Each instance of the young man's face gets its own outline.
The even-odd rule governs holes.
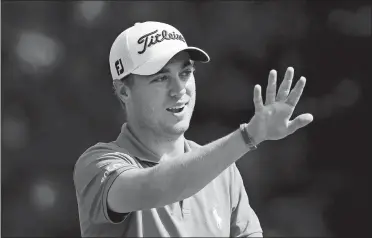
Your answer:
[[[144,76],[134,75],[134,83],[130,91],[130,95],[126,104],[128,117],[129,122],[138,126],[142,129],[147,129],[151,130],[156,134],[161,134],[172,137],[178,136],[182,134],[188,129],[190,120],[192,115],[195,103],[195,91],[194,66],[187,52],[181,52],[176,55],[156,74],[148,76]]]

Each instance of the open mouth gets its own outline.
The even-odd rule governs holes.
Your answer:
[[[184,104],[184,105],[176,107],[172,107],[165,109],[168,111],[172,113],[178,113],[182,112],[187,104]]]

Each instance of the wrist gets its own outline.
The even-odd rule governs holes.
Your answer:
[[[251,135],[248,131],[248,124],[241,124],[240,127],[240,132],[245,144],[248,146],[249,150],[253,150],[257,149],[257,146],[258,144]]]
[[[246,130],[247,132],[250,136],[254,142],[256,146],[261,143],[265,140],[261,132],[261,135],[259,131],[254,125],[253,126],[250,122],[246,124]]]

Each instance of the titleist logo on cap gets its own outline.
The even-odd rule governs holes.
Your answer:
[[[138,51],[138,54],[143,54],[147,49],[147,48],[152,46],[165,40],[178,40],[182,41],[186,43],[186,42],[182,35],[174,33],[169,33],[165,30],[162,31],[161,34],[155,34],[159,31],[157,30],[154,31],[144,35],[138,39],[137,43],[141,45],[142,43],[143,45],[143,49],[140,51]]]

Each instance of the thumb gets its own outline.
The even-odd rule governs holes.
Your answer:
[[[295,132],[297,130],[307,125],[311,122],[313,121],[313,115],[308,113],[297,116],[294,120],[293,120],[289,122],[288,130],[289,134],[291,134]]]

